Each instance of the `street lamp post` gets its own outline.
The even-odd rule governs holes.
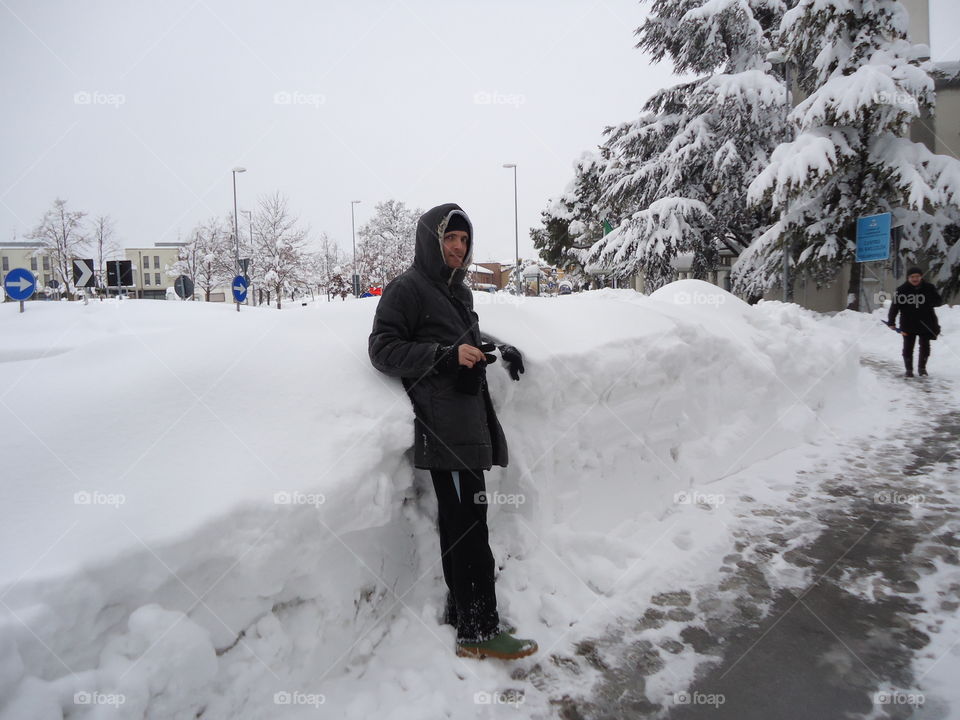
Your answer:
[[[353,264],[352,281],[354,296],[358,298],[359,292],[359,278],[357,273],[356,258],[355,226],[354,207],[355,205],[360,203],[360,200],[351,200],[351,224],[352,232],[353,254]]]
[[[517,165],[513,163],[502,164],[504,168],[513,169],[515,205],[515,267],[517,290],[518,297],[521,296],[521,283],[519,263],[518,236],[518,224],[517,179]]]
[[[246,172],[246,169],[242,167],[236,167],[232,169],[233,189],[234,213],[234,222],[235,254],[236,270],[238,275],[240,270],[239,253],[238,216],[237,207],[236,178],[236,174]],[[240,310],[240,303],[236,302],[236,308],[239,313]]]

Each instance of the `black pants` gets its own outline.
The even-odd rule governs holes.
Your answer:
[[[912,334],[908,334],[903,337],[903,350],[902,354],[904,359],[905,369],[912,372],[913,368],[913,352],[916,340],[919,336],[919,348],[918,365],[921,370],[925,369],[927,361],[930,355],[930,339],[928,336]]]
[[[438,523],[444,578],[448,588],[447,613],[448,619],[457,629],[458,640],[476,642],[488,639],[496,635],[499,623],[495,590],[495,562],[489,546],[487,522],[487,509],[483,471],[454,471],[430,470],[438,501]]]

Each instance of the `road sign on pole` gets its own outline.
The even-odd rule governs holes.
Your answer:
[[[14,300],[20,302],[20,312],[24,312],[24,301],[33,295],[36,291],[36,278],[30,271],[23,268],[14,268],[7,275],[4,281],[4,291]]]
[[[182,300],[192,296],[194,292],[194,283],[187,275],[179,275],[174,282],[174,288],[176,293]]]
[[[866,262],[888,260],[890,253],[890,247],[892,216],[890,212],[876,215],[861,217],[857,219],[856,230],[856,262]]]
[[[239,304],[245,302],[247,297],[247,290],[249,283],[247,279],[242,275],[238,275],[233,279],[232,286],[233,295],[235,302]]]
[[[107,285],[110,287],[117,287],[119,292],[120,287],[128,287],[133,285],[133,278],[132,261],[128,260],[108,261],[107,265],[108,277]]]
[[[73,259],[73,275],[74,287],[79,288],[92,287],[95,285],[94,276],[94,265],[92,259]]]

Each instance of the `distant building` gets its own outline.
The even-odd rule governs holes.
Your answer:
[[[166,299],[167,288],[173,288],[177,273],[172,270],[179,258],[180,249],[187,244],[182,242],[158,242],[152,247],[132,247],[124,248],[125,259],[130,260],[133,266],[134,284],[133,290],[138,298],[147,299]]]
[[[22,241],[20,242],[0,242],[0,287],[4,283],[7,274],[12,270],[18,268],[27,269],[31,271],[37,279],[38,290],[52,286],[52,281],[61,282],[50,255],[38,252],[43,248],[43,244],[39,242]]]
[[[470,265],[468,272],[468,279],[472,288],[476,290],[497,290],[501,289],[500,280],[499,263],[475,263]]]

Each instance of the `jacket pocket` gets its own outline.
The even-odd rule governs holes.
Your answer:
[[[456,446],[471,445],[489,445],[490,441],[489,429],[486,420],[486,411],[482,394],[471,395],[458,392],[452,387],[446,386],[434,392],[431,399],[432,421],[433,425],[431,429],[441,441],[452,449]]]

